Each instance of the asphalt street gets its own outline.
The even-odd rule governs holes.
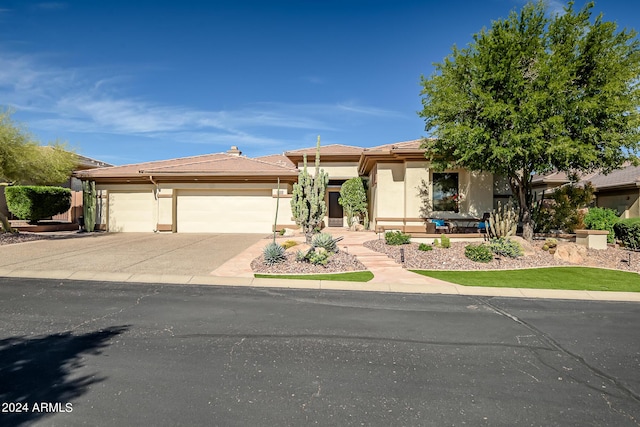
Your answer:
[[[306,425],[561,426],[576,425],[639,426],[640,420],[640,304],[633,303],[350,292],[91,282],[0,277],[0,426],[30,425],[174,425],[265,426]]]

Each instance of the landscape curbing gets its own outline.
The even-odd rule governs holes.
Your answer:
[[[57,270],[53,271],[17,270],[2,269],[0,273],[0,277],[35,278],[104,282],[119,282],[149,284],[194,285],[292,289],[337,290],[363,292],[380,292],[391,293],[457,295],[497,297],[534,298],[623,302],[640,302],[640,293],[596,291],[551,290],[545,289],[472,287],[450,284],[423,285],[402,283],[380,283],[320,280],[283,279],[236,277],[172,275],[164,274],[138,274]]]

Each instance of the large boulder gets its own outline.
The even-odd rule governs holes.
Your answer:
[[[555,258],[571,263],[576,264],[583,264],[588,252],[586,248],[578,245],[574,243],[566,243],[564,244],[559,244],[554,255]]]
[[[291,237],[296,235],[296,230],[294,229],[288,228],[284,228],[284,232],[282,235],[282,236],[287,237]]]
[[[363,225],[358,223],[353,223],[351,227],[349,229],[350,231],[354,231],[358,232],[366,230],[365,229]]]
[[[299,244],[291,247],[286,250],[288,252],[296,253],[299,251],[306,253],[311,247],[312,246],[305,243],[301,243]]]

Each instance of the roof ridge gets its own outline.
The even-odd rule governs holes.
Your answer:
[[[166,162],[170,162],[188,159],[194,159],[198,157],[212,156],[220,154],[227,154],[222,152],[220,153],[210,153],[183,157],[167,159],[148,161],[145,162],[131,163],[120,165],[113,165],[102,169],[128,167],[132,167],[138,165],[146,165],[154,163]]]
[[[266,164],[271,166],[275,166],[289,170],[296,170],[298,169],[294,166],[289,167],[289,166],[282,165],[275,163],[269,162],[262,160],[259,158],[249,158],[247,159],[251,160],[264,164]],[[285,158],[287,157],[283,155],[273,154],[276,155],[281,156]],[[265,156],[260,156],[263,157],[267,157]]]
[[[225,159],[223,158],[213,158],[211,159],[204,159],[202,160],[183,163],[179,163],[180,166],[192,165],[202,163],[211,162],[215,162],[220,161]],[[222,153],[212,153],[207,155],[193,156],[182,158],[166,160],[173,162],[177,160],[180,160],[192,158],[208,156],[217,156],[238,157],[236,156],[230,155],[226,153],[220,152]],[[173,165],[163,166],[159,166],[155,168],[147,169],[145,170],[151,170],[160,168],[165,167],[173,167],[179,166],[174,163]]]
[[[363,150],[366,148],[364,148],[359,146],[343,144],[339,143],[336,143],[332,144],[322,145],[320,146],[321,150],[323,148],[339,146],[343,147],[352,148]],[[284,152],[289,153],[290,153],[302,151],[305,151],[318,148],[316,147],[318,146],[308,146],[310,147],[301,148],[293,150],[288,150]]]

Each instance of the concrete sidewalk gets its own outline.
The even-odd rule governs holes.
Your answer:
[[[591,291],[577,291],[474,287],[461,286],[409,272],[383,254],[365,248],[361,243],[378,238],[373,232],[350,232],[344,230],[333,234],[344,237],[339,248],[355,255],[374,275],[374,279],[366,283],[319,280],[256,279],[250,267],[251,261],[260,255],[268,240],[259,235],[128,234],[97,234],[79,238],[55,239],[0,246],[0,276],[95,281],[115,281],[119,282],[264,287],[381,292],[465,295],[640,302],[640,293]],[[205,267],[216,268],[211,271]]]

